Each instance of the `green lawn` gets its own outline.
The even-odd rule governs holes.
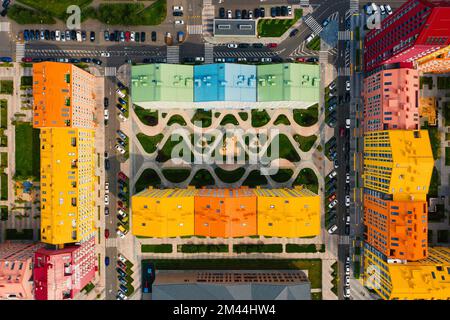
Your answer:
[[[211,110],[205,111],[207,110],[198,109],[192,118],[191,121],[193,124],[196,124],[196,122],[201,122],[200,128],[201,127],[205,128],[210,126],[212,121],[212,112]]]
[[[240,270],[308,270],[308,277],[311,283],[311,288],[321,288],[322,280],[322,264],[320,259],[182,259],[153,259],[149,260],[143,260],[142,263],[149,262],[153,263],[156,270]]]
[[[213,186],[215,185],[215,181],[213,177],[210,173],[210,172],[205,169],[201,169],[197,171],[189,184],[189,185],[194,186],[197,188],[199,188],[207,186]]]
[[[294,148],[287,136],[283,134],[279,134],[274,138],[273,139],[266,153],[266,154],[270,159],[274,159],[281,158],[286,159],[292,162],[296,162],[300,161],[300,157]],[[277,144],[278,142],[279,150],[271,150],[272,148],[272,144]],[[276,152],[273,155],[272,152]],[[278,151],[278,155],[276,154]]]
[[[161,185],[161,180],[155,170],[151,169],[146,169],[141,175],[137,181],[135,185],[136,193],[137,193],[143,190],[149,186],[157,187]]]
[[[9,7],[8,13],[8,17],[13,20],[19,24],[44,24],[48,25],[55,24],[56,20],[51,17],[51,15],[44,12],[39,11],[35,11],[21,6],[17,4],[13,4],[13,5]]]
[[[242,185],[244,186],[248,186],[249,187],[254,188],[258,186],[262,186],[267,184],[267,180],[265,176],[261,174],[259,170],[252,170],[245,180]]]
[[[1,189],[0,196],[0,200],[8,200],[8,175],[4,173],[1,173],[0,176],[0,185]]]
[[[420,89],[422,89],[424,84],[428,85],[429,89],[432,89],[433,85],[433,78],[431,77],[420,77],[419,79],[419,83]]]
[[[294,121],[301,126],[308,127],[314,125],[318,120],[318,104],[316,104],[306,109],[294,109],[293,112]]]
[[[260,111],[256,110],[252,110],[251,113],[251,123],[253,127],[258,128],[256,127],[261,127],[265,125],[270,121],[270,117],[266,110]]]
[[[286,116],[282,114],[281,116],[280,114],[274,122],[274,125],[278,125],[281,124],[289,126],[291,124],[287,117]]]
[[[37,10],[35,12],[47,13],[51,16],[55,17],[59,19],[63,20],[67,19],[68,15],[66,12],[67,8],[71,5],[76,5],[80,7],[80,8],[84,8],[88,6],[92,3],[92,0],[48,0],[44,1],[28,0],[19,0],[15,2],[18,2],[24,4]]]
[[[233,246],[233,252],[238,253],[279,253],[283,252],[282,244],[236,244],[234,245]]]
[[[0,220],[3,221],[7,221],[8,219],[8,207],[6,206],[0,206]]]
[[[145,109],[136,105],[134,105],[134,110],[137,116],[142,123],[151,126],[156,126],[158,123],[158,111],[151,111],[147,109]]]
[[[178,251],[184,253],[205,253],[220,252],[224,253],[228,252],[228,245],[223,244],[219,245],[207,244],[201,244],[197,245],[191,244],[186,244],[182,245],[179,245],[179,247]]]
[[[440,149],[441,145],[440,140],[440,135],[439,131],[437,127],[428,127],[428,131],[430,139],[431,148],[432,148],[433,157],[435,160],[439,158],[440,158]]]
[[[259,19],[257,27],[258,36],[265,37],[279,37],[282,35],[293,25],[302,17],[302,9],[294,9],[294,19],[269,19],[271,18],[263,19]]]
[[[315,36],[306,46],[306,48],[311,50],[318,51],[320,50],[320,36]]]
[[[307,188],[313,192],[317,194],[318,192],[318,181],[317,177],[312,169],[308,168],[303,168],[299,173],[299,174],[296,179],[293,183],[293,186],[302,185],[303,185]]]
[[[0,94],[13,94],[13,80],[0,80]]]
[[[173,125],[174,124],[178,124],[182,126],[186,126],[186,123],[184,119],[181,115],[173,115],[169,120],[167,124],[169,126]]]
[[[317,252],[315,244],[286,244],[286,252],[289,253],[315,253]]]
[[[0,127],[4,129],[7,129],[8,125],[7,110],[7,100],[0,100],[0,110],[1,116]]]
[[[8,156],[7,152],[1,152],[0,155],[0,168],[6,168],[8,165]]]
[[[277,182],[282,183],[287,181],[291,178],[293,174],[293,170],[291,169],[279,169],[277,173],[273,175],[270,176],[271,179]]]
[[[170,138],[166,140],[166,142],[162,148],[158,151],[158,154],[156,158],[156,161],[161,162],[165,162],[171,159],[172,157],[172,152],[175,146],[176,146],[180,143],[184,143],[186,145],[182,148],[188,150],[189,149],[190,151],[189,144],[190,143],[183,141],[182,137],[176,134],[173,134]],[[182,150],[177,154],[173,156],[180,157],[183,155],[183,151]],[[172,141],[172,137],[174,137],[175,141]],[[191,160],[192,158],[192,151],[191,153]]]
[[[148,136],[142,133],[137,133],[137,137],[142,146],[147,153],[152,153],[156,151],[157,149],[158,144],[160,143],[164,136],[162,133],[154,136]]]
[[[21,77],[21,81],[20,88],[22,89],[31,88],[33,83],[33,77],[31,76],[23,76]]]
[[[237,119],[232,115],[230,114],[228,114],[224,116],[220,124],[222,126],[224,126],[228,124],[239,125],[239,123]]]
[[[163,169],[162,172],[165,178],[171,182],[176,183],[180,183],[185,181],[189,176],[191,171],[188,169]]]
[[[15,128],[15,143],[16,152],[15,156],[16,170],[15,179],[22,180],[32,178],[30,179],[39,180],[40,176],[40,150],[39,129],[33,129],[31,123],[21,122],[17,122]]]
[[[450,166],[450,147],[445,147],[445,164],[446,166]]]
[[[96,18],[102,22],[111,25],[159,25],[166,19],[167,5],[166,0],[157,0],[149,6],[145,7],[145,5],[141,3],[102,3],[100,4],[96,13]]]
[[[238,113],[240,117],[243,121],[247,121],[248,117],[248,113],[246,112],[240,112]]]
[[[142,246],[141,244],[141,252],[163,253],[172,253],[172,245],[170,244],[165,244],[151,245],[147,245],[143,244]]]
[[[450,102],[444,102],[443,105],[443,114],[445,121],[445,126],[449,126],[450,124]]]
[[[241,167],[231,171],[224,170],[218,167],[214,169],[216,176],[218,176],[220,180],[226,183],[234,183],[238,181],[244,174],[245,173],[245,169]]]
[[[299,144],[299,148],[304,152],[308,152],[314,144],[317,139],[317,136],[315,135],[308,136],[306,137],[296,134],[294,136],[294,140]]]
[[[442,89],[450,89],[450,77],[437,77],[437,88],[441,90]]]
[[[433,170],[429,188],[428,196],[431,197],[435,198],[438,197],[438,188],[440,184],[440,178],[439,171],[435,168],[437,167],[433,167]]]

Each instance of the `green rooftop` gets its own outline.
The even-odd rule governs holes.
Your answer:
[[[150,64],[142,65],[132,66],[131,75],[131,89],[132,99],[134,103],[156,101],[193,102],[193,66],[176,64]]]
[[[315,102],[319,101],[319,95],[320,73],[319,65],[314,64],[294,63],[284,63],[278,64],[261,65],[257,66],[258,87],[258,96],[257,100],[262,102],[271,101],[294,101]]]

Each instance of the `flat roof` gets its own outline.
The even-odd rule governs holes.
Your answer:
[[[214,36],[256,36],[256,21],[251,19],[214,19],[213,24]]]

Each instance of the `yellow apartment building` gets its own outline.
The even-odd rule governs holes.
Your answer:
[[[301,187],[297,187],[293,189],[283,188],[285,189],[264,189],[258,188],[254,190],[257,196],[257,214],[258,235],[278,237],[301,237],[316,236],[320,234],[320,197],[309,190]]]
[[[89,239],[95,234],[95,222],[96,214],[94,199],[95,168],[94,153],[94,130],[69,128],[40,128],[41,148],[41,242],[57,245],[61,244],[79,242]]]
[[[132,197],[132,232],[135,236],[158,237],[164,238],[170,237],[194,235],[194,196],[196,192],[195,188],[181,189],[166,189],[162,190],[149,188],[137,194]]]
[[[425,201],[428,191],[434,164],[429,136],[427,130],[387,130],[381,131],[367,132],[364,137],[364,187],[387,194],[393,194],[393,201]]]

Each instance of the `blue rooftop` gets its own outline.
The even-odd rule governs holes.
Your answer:
[[[218,64],[210,64],[194,66],[194,102],[221,101],[232,101],[255,102],[257,97],[256,90],[256,66],[252,65],[248,65],[224,63]]]

